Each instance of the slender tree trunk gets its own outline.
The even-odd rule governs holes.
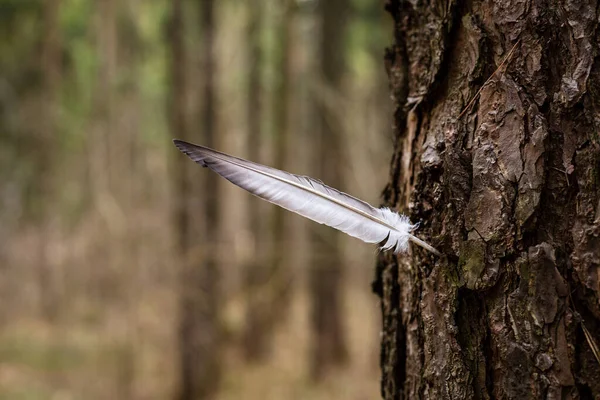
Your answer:
[[[291,77],[291,69],[292,37],[294,5],[292,0],[278,0],[281,16],[276,27],[276,31],[279,39],[276,52],[275,67],[277,74],[273,99],[273,129],[274,167],[284,170],[288,170],[289,154],[288,147],[290,139],[290,124],[291,94],[289,88]],[[273,243],[270,264],[272,292],[271,306],[272,310],[271,321],[272,327],[285,318],[291,299],[292,272],[286,257],[289,253],[289,232],[287,228],[288,216],[287,211],[279,207],[273,208],[272,225]]]
[[[52,219],[51,211],[54,199],[53,193],[55,184],[54,174],[55,164],[53,157],[57,150],[56,136],[58,132],[58,113],[60,105],[60,99],[59,94],[61,78],[61,39],[59,21],[61,0],[47,0],[43,6],[43,22],[41,32],[42,44],[40,66],[42,81],[40,100],[40,114],[38,130],[38,149],[37,162],[38,173],[37,180],[39,187],[38,198],[36,202],[40,214],[41,232],[38,245],[38,261],[41,311],[45,319],[52,320],[56,317],[59,307],[57,273],[53,273],[49,260],[49,245],[52,238]]]
[[[117,77],[118,61],[118,44],[117,14],[118,4],[113,0],[97,1],[98,14],[97,29],[96,33],[98,42],[98,58],[99,62],[98,73],[98,79],[95,102],[95,111],[97,115],[98,132],[95,139],[93,153],[95,160],[95,169],[93,173],[94,180],[98,180],[95,191],[96,201],[102,203],[106,196],[112,196],[114,169],[112,157],[114,152],[112,141],[115,129],[115,85]],[[101,203],[96,207],[101,208]]]
[[[121,220],[116,215],[115,210],[121,210],[115,205],[114,178],[116,167],[113,157],[115,149],[114,142],[116,134],[116,108],[117,94],[115,90],[118,68],[118,31],[117,26],[118,4],[113,0],[95,1],[94,37],[97,41],[96,52],[98,62],[93,102],[93,114],[91,121],[90,134],[87,138],[87,145],[89,168],[89,182],[93,208],[104,221],[106,230],[102,241],[99,245],[103,251],[98,251],[94,261],[104,267],[86,276],[89,293],[100,301],[113,298],[117,292],[118,284],[115,279],[114,269],[118,264],[117,257],[119,248],[114,233],[115,223],[120,224]]]
[[[178,253],[182,262],[181,281],[179,340],[180,385],[178,397],[183,400],[211,398],[217,388],[220,376],[219,361],[218,301],[218,275],[213,252],[217,236],[217,223],[216,182],[212,174],[203,177],[202,185],[198,185],[199,177],[192,172],[198,170],[183,157],[177,157],[174,166],[175,184],[175,223]],[[174,136],[192,140],[196,139],[190,133],[186,111],[188,54],[185,45],[185,11],[193,5],[182,0],[174,0],[170,29],[172,57],[171,72],[172,80],[171,111],[171,124]],[[213,5],[212,1],[203,1],[198,4],[201,15],[203,54],[200,71],[203,84],[201,108],[200,112],[204,137],[199,139],[208,146],[214,147],[214,125],[215,115],[214,106]],[[201,217],[195,217],[200,211]]]
[[[139,216],[138,209],[147,205],[148,198],[142,195],[143,175],[139,156],[143,153],[140,139],[142,134],[140,113],[143,101],[140,91],[141,53],[141,34],[139,30],[140,6],[135,0],[120,3],[118,23],[119,32],[127,31],[127,35],[119,34],[118,65],[120,81],[117,101],[119,111],[115,117],[115,129],[117,133],[114,138],[114,156],[112,162],[119,174],[115,176],[114,185],[123,217],[121,227],[114,239],[118,246],[117,266],[128,266],[118,271],[118,292],[123,299],[123,306],[128,315],[124,334],[126,343],[120,356],[118,366],[115,370],[119,398],[131,398],[136,396],[137,379],[140,374],[138,354],[144,350],[140,339],[143,337],[140,326],[139,303],[146,288],[139,283],[145,269],[139,259],[142,253],[143,234],[138,225]]]
[[[262,359],[267,355],[270,336],[269,322],[265,311],[270,305],[265,303],[264,289],[269,280],[269,275],[265,258],[266,252],[263,235],[265,231],[263,207],[260,199],[254,197],[249,200],[249,221],[253,238],[253,256],[245,267],[244,286],[248,294],[246,310],[246,327],[243,333],[243,348],[246,359],[253,361]],[[247,124],[248,130],[248,156],[250,160],[260,160],[262,155],[260,149],[264,142],[262,134],[262,87],[261,70],[263,57],[260,42],[263,11],[260,0],[250,0],[248,4],[248,23],[246,35],[248,54]]]
[[[186,70],[187,56],[184,41],[183,8],[183,0],[173,0],[172,16],[168,29],[170,45],[170,86],[171,90],[170,97],[167,103],[169,116],[170,128],[173,136],[184,138],[189,138],[186,119]],[[187,165],[182,157],[174,157],[172,172],[175,184],[174,196],[174,220],[177,249],[183,259],[188,248],[189,230],[188,207],[186,201],[190,196],[189,180],[187,176]]]
[[[396,43],[387,51],[386,60],[395,107],[394,124],[396,138],[391,180],[385,192],[385,202],[411,215],[413,222],[422,222],[416,234],[434,244],[445,256],[438,258],[413,247],[411,256],[382,255],[374,287],[382,301],[382,394],[385,399],[457,399],[600,398],[600,362],[591,349],[600,339],[600,143],[599,139],[600,75],[597,2],[475,2],[420,3],[390,0],[386,6],[396,22]],[[505,67],[484,86],[476,103],[461,117],[461,111],[516,44],[516,49]]]
[[[174,157],[172,164],[172,172],[174,184],[174,227],[176,251],[180,262],[180,270],[181,280],[180,285],[179,346],[180,389],[179,396],[184,400],[189,397],[193,380],[192,370],[191,346],[188,342],[192,340],[190,336],[187,319],[193,318],[191,307],[193,293],[187,293],[193,290],[187,282],[188,269],[192,268],[190,247],[192,238],[190,212],[188,204],[191,194],[189,167],[182,157]],[[170,71],[170,97],[167,103],[170,121],[170,127],[172,135],[183,139],[189,138],[186,110],[186,98],[187,78],[186,74],[187,56],[184,39],[184,0],[173,0],[171,20],[168,29],[171,56]]]
[[[332,366],[343,364],[348,357],[345,333],[342,324],[343,317],[342,292],[344,279],[341,249],[338,232],[315,225],[313,239],[313,257],[310,275],[310,286],[312,301],[312,323],[313,341],[311,375],[316,381],[321,380]],[[345,15],[349,4],[344,0],[319,1],[320,48],[318,52],[320,61],[319,68],[320,77],[326,90],[341,92],[341,79],[344,68],[344,45]],[[318,170],[317,176],[332,187],[341,187],[342,176],[341,169],[341,153],[342,149],[341,134],[342,126],[326,102],[321,99],[318,103],[317,135],[314,148],[317,157],[315,163]]]
[[[268,249],[263,244],[265,238],[260,236],[267,226],[263,222],[265,216],[262,210],[262,201],[252,198],[252,207],[251,224],[255,230],[255,246],[258,256],[248,271],[246,279],[249,298],[247,313],[247,330],[245,336],[245,346],[246,356],[250,359],[258,360],[268,355],[272,335],[279,322],[284,318],[291,299],[291,270],[287,258],[289,237],[287,231],[285,210],[278,208],[269,208],[271,215],[268,231],[272,234],[272,246]],[[278,11],[274,30],[277,36],[277,43],[274,60],[276,75],[275,87],[271,99],[273,123],[273,139],[274,167],[286,170],[289,157],[288,147],[290,138],[290,108],[291,98],[289,88],[291,68],[292,37],[294,5],[290,0],[277,0],[276,5]],[[248,117],[250,134],[250,159],[260,160],[261,132],[259,99],[260,95],[260,73],[259,24],[261,11],[256,0],[251,5],[251,21],[247,38],[253,42],[250,46],[250,56]],[[270,253],[266,258],[266,250]]]

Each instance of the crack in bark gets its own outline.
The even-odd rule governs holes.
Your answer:
[[[445,16],[442,28],[443,33],[444,31],[441,48],[443,48],[438,68],[436,72],[432,78],[431,83],[427,91],[423,97],[423,104],[427,105],[427,110],[430,111],[432,105],[436,103],[436,99],[444,92],[443,88],[448,83],[446,78],[450,69],[450,63],[453,58],[455,48],[456,40],[461,22],[462,17],[468,12],[466,5],[466,1],[460,0],[448,0],[450,4],[449,10],[449,17]]]

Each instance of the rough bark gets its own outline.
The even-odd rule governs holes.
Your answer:
[[[314,226],[313,233],[312,266],[310,272],[310,285],[312,305],[312,334],[313,334],[311,375],[316,381],[321,380],[332,367],[346,362],[348,354],[345,332],[342,323],[342,291],[344,279],[341,248],[338,233],[321,226]],[[349,5],[345,0],[320,1],[318,6],[320,33],[318,72],[326,90],[341,91],[341,79],[344,68],[343,43],[345,24],[345,14]],[[314,145],[316,176],[334,187],[341,187],[342,176],[341,167],[341,126],[334,113],[323,99],[319,99],[317,111],[317,135]]]
[[[386,7],[395,20],[395,44],[387,51],[386,62],[394,104],[395,153],[384,201],[421,222],[418,235],[432,242],[445,256],[440,259],[414,248],[411,256],[381,256],[374,288],[381,298],[383,320],[381,361],[383,398],[457,399],[600,398],[600,365],[590,347],[600,336],[600,117],[599,7],[596,1],[509,0],[505,1],[438,2],[388,1]],[[461,111],[517,42],[516,50],[507,67],[485,85],[473,107],[460,118]]]

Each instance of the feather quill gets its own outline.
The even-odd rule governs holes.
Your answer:
[[[388,208],[376,208],[365,202],[328,186],[318,180],[305,176],[296,175],[239,158],[205,147],[174,139],[174,143],[177,148],[201,166],[209,168],[234,184],[265,200],[317,222],[334,228],[368,243],[380,243],[383,250],[393,249],[397,253],[407,251],[409,240],[418,245],[439,256],[440,252],[411,233],[417,227],[411,224],[407,216],[394,212]]]

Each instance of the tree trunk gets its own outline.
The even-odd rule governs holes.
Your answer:
[[[265,259],[266,251],[263,236],[265,232],[263,200],[253,197],[249,200],[249,213],[250,227],[253,238],[253,255],[244,269],[244,285],[247,295],[245,329],[243,333],[243,349],[245,358],[250,361],[256,361],[265,358],[268,353],[271,330],[266,311],[270,305],[265,300],[264,291],[269,279],[269,275]],[[258,0],[249,0],[248,5],[248,24],[246,34],[247,44],[248,86],[246,110],[247,114],[248,144],[248,159],[257,161],[261,159],[261,147],[264,143],[262,131],[262,78],[261,74],[263,57],[260,41],[264,9],[261,6],[262,2]]]
[[[248,292],[247,325],[244,340],[245,354],[249,360],[257,361],[266,357],[269,353],[269,348],[274,331],[287,314],[291,298],[291,286],[292,280],[289,256],[289,245],[290,237],[288,233],[286,211],[278,207],[268,209],[270,219],[265,217],[263,200],[252,198],[251,226],[254,231],[256,257],[247,272],[246,283]],[[274,167],[284,170],[288,170],[289,155],[291,94],[289,88],[292,67],[291,63],[294,4],[289,0],[277,0],[275,6],[277,14],[274,29],[277,39],[273,63],[276,74],[273,91],[270,101],[273,129],[273,143]],[[260,97],[260,60],[259,35],[261,16],[265,11],[260,9],[258,1],[252,1],[249,6],[250,10],[250,22],[248,33],[250,57],[249,68],[248,128],[250,133],[249,160],[260,160],[260,148],[264,143],[262,136]],[[272,236],[271,246],[264,246],[264,235],[266,229]],[[268,219],[268,225],[263,220]]]
[[[106,224],[104,239],[98,246],[103,250],[95,255],[94,261],[105,267],[86,274],[86,285],[90,294],[97,300],[102,302],[118,295],[118,285],[114,268],[118,265],[118,241],[112,229],[121,221],[114,208],[109,205],[115,198],[116,194],[114,185],[117,168],[114,157],[116,146],[118,94],[116,88],[119,70],[118,66],[119,40],[117,18],[120,3],[113,0],[95,1],[94,28],[94,38],[97,42],[95,49],[98,62],[93,91],[93,108],[89,134],[86,138],[87,156],[89,174],[87,183],[90,187],[90,196],[93,203],[92,209],[101,217]]]
[[[290,157],[288,149],[291,134],[290,129],[291,94],[289,89],[291,78],[292,33],[294,21],[294,2],[290,0],[278,0],[280,16],[275,28],[279,39],[275,51],[275,67],[277,74],[273,96],[273,130],[274,166],[279,169],[287,170]],[[272,221],[273,244],[269,267],[273,294],[271,301],[271,325],[276,325],[278,321],[285,319],[291,299],[292,272],[287,257],[290,252],[290,236],[287,228],[288,216],[287,211],[277,206],[273,210]]]
[[[323,226],[313,226],[313,244],[310,277],[310,285],[312,304],[312,330],[313,334],[311,376],[317,381],[323,379],[326,373],[331,367],[342,364],[347,360],[348,356],[345,332],[342,325],[342,291],[344,279],[341,249],[338,232]],[[318,13],[320,32],[319,60],[318,73],[325,90],[331,90],[337,93],[341,92],[341,84],[344,67],[344,44],[345,16],[349,4],[344,0],[318,1]],[[341,187],[342,176],[341,167],[341,154],[342,144],[340,135],[342,127],[333,110],[329,109],[324,99],[320,98],[317,104],[317,135],[314,148],[316,158],[314,162],[317,169],[316,176],[334,187]]]
[[[218,233],[218,211],[216,174],[206,174],[201,181],[192,171],[197,171],[196,166],[184,157],[178,157],[174,172],[176,185],[175,226],[179,256],[182,262],[181,279],[179,341],[180,385],[178,397],[183,400],[210,399],[217,389],[220,375],[219,360],[220,339],[218,318],[219,282],[215,257]],[[200,71],[203,84],[200,114],[204,138],[195,138],[189,134],[189,122],[185,111],[188,82],[186,74],[188,58],[185,46],[185,27],[184,12],[191,4],[182,0],[174,0],[173,13],[170,27],[172,56],[171,72],[172,76],[171,123],[174,136],[200,141],[210,147],[215,147],[215,111],[213,35],[214,31],[213,4],[212,0],[201,0],[198,5],[201,16],[202,61]]]
[[[60,0],[47,0],[43,6],[43,16],[41,34],[41,47],[40,68],[42,80],[41,92],[39,97],[40,109],[37,143],[37,181],[39,186],[36,203],[39,207],[41,230],[38,246],[38,257],[40,300],[40,309],[44,318],[50,321],[56,319],[59,308],[59,285],[57,281],[58,273],[54,272],[49,259],[49,244],[53,235],[52,228],[52,208],[54,199],[55,173],[55,161],[53,157],[57,150],[58,118],[60,109],[60,85],[62,76],[61,47],[62,49],[59,21],[59,15],[61,4]]]
[[[417,234],[437,247],[445,256],[439,258],[413,247],[411,256],[382,255],[373,289],[381,296],[383,319],[381,363],[382,371],[382,394],[385,399],[457,399],[600,398],[600,363],[591,350],[600,337],[600,143],[599,139],[600,75],[597,2],[589,0],[578,2],[497,2],[477,1],[436,3],[388,1],[387,8],[394,18],[396,43],[387,51],[386,62],[396,109],[394,125],[396,138],[390,182],[385,191],[385,201],[421,223]],[[476,103],[461,117],[461,111],[516,43],[516,49],[505,67],[484,86]]]

